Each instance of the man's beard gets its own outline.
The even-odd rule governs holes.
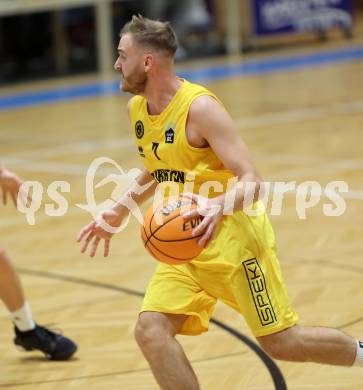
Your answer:
[[[147,77],[146,73],[142,72],[139,72],[135,71],[135,72],[127,77],[123,77],[122,84],[122,90],[125,92],[129,92],[136,95],[136,94],[140,94],[144,92],[146,87],[147,81]]]

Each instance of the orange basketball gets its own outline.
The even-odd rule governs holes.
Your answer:
[[[181,214],[185,211],[195,209],[197,206],[195,202],[188,198],[182,197],[165,199],[155,209],[152,204],[144,215],[144,223],[141,229],[141,235],[144,245],[150,254],[159,261],[173,265],[187,263],[200,254],[203,248],[197,242],[201,236],[192,237],[192,230],[199,225],[203,218],[202,215],[186,222]]]

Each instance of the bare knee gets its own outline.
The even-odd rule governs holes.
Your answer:
[[[144,312],[140,314],[140,315],[136,324],[134,332],[135,339],[142,350],[149,349],[157,349],[162,348],[170,337],[174,337],[175,332],[172,326],[165,315],[161,313],[153,312]]]
[[[285,353],[285,349],[284,345],[281,344],[276,341],[272,340],[267,341],[269,342],[264,342],[260,343],[262,348],[269,356],[276,360],[286,360]]]
[[[297,327],[293,327],[280,332],[265,336],[258,337],[258,341],[265,352],[274,359],[278,360],[293,361],[302,361],[302,346],[299,340],[297,329]]]

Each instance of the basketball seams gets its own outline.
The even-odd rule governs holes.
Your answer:
[[[171,208],[169,214],[162,214],[163,222],[159,227],[157,223],[155,215],[162,210],[163,207],[167,207],[169,205],[163,203],[158,206],[155,211],[151,209],[144,218],[144,224],[142,225],[141,234],[143,243],[148,252],[159,261],[171,264],[183,264],[195,259],[203,248],[197,249],[197,244],[196,240],[204,234],[193,237],[191,236],[185,238],[173,239],[162,239],[157,237],[156,235],[160,230],[171,222],[175,221],[172,229],[176,229],[179,224],[178,216],[181,218],[180,222],[183,222],[183,216],[181,212],[183,205],[175,208]],[[178,243],[187,242],[189,240],[192,246],[186,253],[182,251],[183,254],[189,256],[184,258],[179,258],[169,254],[169,246],[171,248]],[[195,201],[191,200],[189,207],[196,205]],[[174,251],[174,255],[180,253],[180,251]],[[180,234],[176,232],[176,236],[180,238]],[[176,211],[176,215],[172,216]],[[155,221],[155,225],[153,225],[154,219]],[[155,242],[151,239],[154,238]],[[183,199],[187,198],[181,197]],[[169,219],[165,221],[168,217]]]
[[[164,252],[155,246],[150,240],[151,237],[149,237],[147,242],[143,244],[145,245],[144,246],[150,250],[152,252],[156,251],[160,253],[164,256],[178,261],[187,261],[192,260],[196,257],[182,258],[178,258],[170,255]],[[143,227],[145,234],[146,237],[148,237],[145,230],[145,227]],[[151,250],[150,246],[152,246],[154,250],[155,251]]]
[[[164,242],[175,242],[186,241],[197,238],[202,237],[204,233],[199,234],[201,235],[195,236],[179,239],[169,240],[161,239],[157,237],[153,234],[152,235],[157,241]],[[163,225],[164,226],[167,224]]]
[[[165,206],[162,203],[153,213],[149,223],[149,230],[151,234],[147,241],[149,241],[151,237],[155,237],[157,240],[162,241],[169,242],[178,241],[182,241],[185,239],[179,240],[170,240],[172,241],[164,240],[159,240],[155,235],[161,228],[165,226],[170,222],[181,216],[180,211],[179,214],[170,219],[166,222],[161,225],[154,231],[152,231],[152,226],[151,228],[152,222],[157,211],[163,207]],[[196,202],[193,200],[191,200],[191,205],[196,205]],[[188,199],[189,201],[189,198],[182,198],[184,199]]]
[[[155,237],[157,239],[154,234],[158,232],[161,228],[165,226],[170,222],[174,220],[180,216],[182,216],[179,214],[169,220],[165,223],[161,225],[153,232],[152,231],[151,227],[151,223],[150,221],[149,230],[151,234],[147,241],[149,241],[150,238]],[[143,225],[143,227],[145,231],[145,227]],[[154,214],[153,215],[154,217]]]

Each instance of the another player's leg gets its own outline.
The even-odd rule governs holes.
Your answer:
[[[347,366],[352,366],[357,359],[357,364],[362,364],[362,357],[358,357],[362,355],[362,351],[359,351],[360,348],[356,340],[337,329],[322,327],[306,327],[294,326],[280,332],[257,338],[260,344],[266,352],[274,358],[280,360],[303,362],[311,362],[334,365]]]
[[[25,300],[23,290],[19,279],[4,249],[0,247],[0,290],[0,297],[3,301],[8,309],[11,313],[15,312],[23,307]],[[24,327],[28,326],[30,328],[35,327],[32,319],[25,318],[25,321],[29,324],[23,324],[19,323],[19,327]],[[14,321],[16,324],[16,317]]]
[[[141,312],[135,328],[135,338],[150,366],[155,378],[162,389],[179,390],[196,390],[200,389],[197,378],[181,346],[174,336],[178,331],[187,317],[183,315],[173,315],[154,312]]]
[[[21,283],[15,271],[13,266],[4,249],[0,247],[0,298],[9,310],[14,326],[15,335],[14,342],[17,347],[27,350],[41,350],[48,358],[56,360],[64,360],[68,359],[74,354],[77,349],[76,343],[61,335],[55,333],[41,326],[37,325],[34,321],[28,304],[25,300]]]

